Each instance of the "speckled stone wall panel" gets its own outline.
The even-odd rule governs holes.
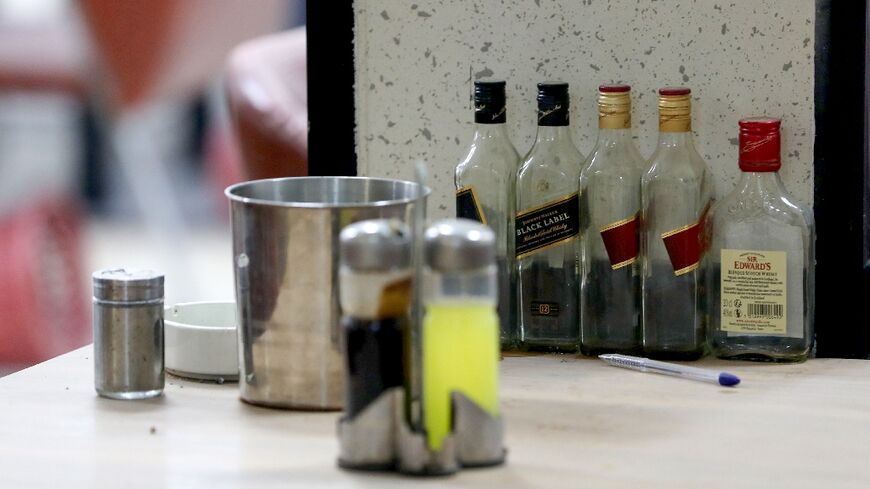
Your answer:
[[[731,190],[737,179],[737,119],[761,114],[783,118],[783,177],[790,192],[805,205],[812,203],[814,116],[814,0],[759,0],[726,2],[691,0],[420,0],[416,1],[356,0],[356,61],[357,145],[360,175],[411,178],[414,159],[426,161],[434,191],[429,210],[434,218],[453,214],[453,168],[468,146],[473,131],[470,93],[473,79],[489,77],[507,79],[509,132],[520,154],[529,150],[535,135],[535,83],[546,80],[563,80],[571,83],[571,118],[575,143],[585,155],[593,148],[597,130],[596,87],[602,83],[620,82],[632,84],[634,135],[643,155],[652,154],[657,136],[656,90],[662,86],[685,85],[693,89],[693,116],[696,145],[715,175],[717,194]]]

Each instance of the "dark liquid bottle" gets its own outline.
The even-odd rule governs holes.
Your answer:
[[[388,389],[404,385],[404,347],[407,322],[404,318],[389,318],[369,320],[349,317],[343,320],[346,343],[346,401],[345,412],[348,417],[353,418]]]
[[[403,387],[407,384],[405,353],[407,349],[409,316],[408,312],[411,300],[410,239],[406,228],[397,222],[388,220],[371,220],[349,226],[341,232],[340,300],[343,316],[342,320],[346,373],[346,418],[352,420],[392,388]]]

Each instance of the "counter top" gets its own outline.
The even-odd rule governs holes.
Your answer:
[[[352,473],[337,468],[336,413],[289,412],[249,406],[239,401],[236,384],[204,384],[168,376],[164,397],[147,401],[117,401],[99,398],[94,391],[92,350],[89,346],[0,379],[0,488],[232,487],[259,488],[322,487],[406,487],[410,485],[498,489],[539,487],[726,488],[819,487],[870,488],[870,361],[821,359],[791,366],[705,360],[697,365],[724,368],[744,379],[739,387],[731,388],[614,368],[594,359],[548,355],[507,357],[502,363],[502,408],[507,424],[508,463],[504,467],[468,470],[447,478],[421,479],[389,474]]]

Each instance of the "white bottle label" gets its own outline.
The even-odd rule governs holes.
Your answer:
[[[783,251],[764,251],[721,249],[721,276],[720,280],[721,300],[721,329],[728,332],[779,335],[787,335],[787,253]]]

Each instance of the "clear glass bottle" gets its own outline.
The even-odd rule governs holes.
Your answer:
[[[691,129],[691,91],[687,88],[662,88],[659,92],[659,140],[642,182],[641,255],[643,343],[645,354],[651,357],[682,360],[694,360],[703,356],[705,349],[705,335],[702,318],[704,313],[700,298],[703,281],[700,265],[701,251],[700,234],[704,217],[713,199],[712,179],[704,161],[694,146]]]
[[[515,228],[518,275],[519,337],[522,348],[538,350],[576,351],[579,340],[579,221],[577,186],[583,156],[573,144],[570,133],[568,84],[561,82],[546,82],[538,84],[538,127],[536,140],[517,173],[517,214]]]
[[[712,353],[721,358],[785,362],[804,361],[808,356],[813,340],[814,244],[815,236],[812,212],[795,203],[787,193],[778,173],[780,166],[780,119],[760,117],[740,120],[740,168],[743,173],[735,189],[712,208],[705,222],[704,241],[709,240],[709,250],[705,257],[709,324],[708,335]]]
[[[472,219],[487,225],[494,231],[496,238],[496,258],[498,278],[498,309],[501,326],[501,344],[503,349],[512,349],[516,342],[516,270],[513,233],[515,213],[515,187],[519,156],[509,138],[506,127],[505,81],[474,81],[475,132],[467,154],[455,168],[456,208],[456,217]]]
[[[630,87],[626,85],[601,85],[598,93],[599,133],[595,147],[583,166],[579,179],[581,266],[581,334],[580,351],[587,356],[605,353],[638,353],[641,345],[640,322],[640,287],[637,258],[639,249],[638,240],[641,177],[644,169],[644,162],[632,140]]]

